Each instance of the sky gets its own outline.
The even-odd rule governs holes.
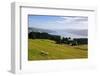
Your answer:
[[[28,21],[29,27],[41,28],[42,29],[57,30],[55,29],[59,30],[72,29],[80,29],[80,30],[84,29],[88,29],[88,17],[76,16],[50,16],[36,15],[29,15],[28,17]]]

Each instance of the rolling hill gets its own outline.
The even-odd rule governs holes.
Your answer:
[[[72,46],[65,44],[56,44],[55,41],[50,40],[46,39],[29,39],[28,42],[29,42],[28,45],[28,59],[29,61],[36,60],[48,60],[63,59],[76,59],[79,58],[77,59],[82,58],[87,58],[88,56],[88,52],[87,45]],[[42,51],[47,53],[47,55],[41,55],[41,53]]]

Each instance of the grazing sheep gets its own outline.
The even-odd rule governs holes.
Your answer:
[[[48,54],[48,52],[42,51],[40,51],[40,54],[44,56],[47,56]]]

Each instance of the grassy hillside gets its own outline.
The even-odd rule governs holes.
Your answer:
[[[83,58],[87,58],[88,53],[87,49],[87,45],[72,46],[70,46],[66,44],[56,44],[54,41],[45,39],[29,39],[28,42],[29,40],[28,49],[28,60],[44,60],[59,59],[68,59]],[[47,55],[41,55],[41,51],[48,53]]]

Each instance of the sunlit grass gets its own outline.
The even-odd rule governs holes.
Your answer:
[[[83,58],[87,58],[88,56],[87,45],[72,46],[65,44],[56,44],[55,41],[50,40],[46,39],[29,39],[28,42],[28,60],[45,60],[60,59],[70,59]],[[41,55],[41,51],[47,52],[49,54],[47,55]]]

